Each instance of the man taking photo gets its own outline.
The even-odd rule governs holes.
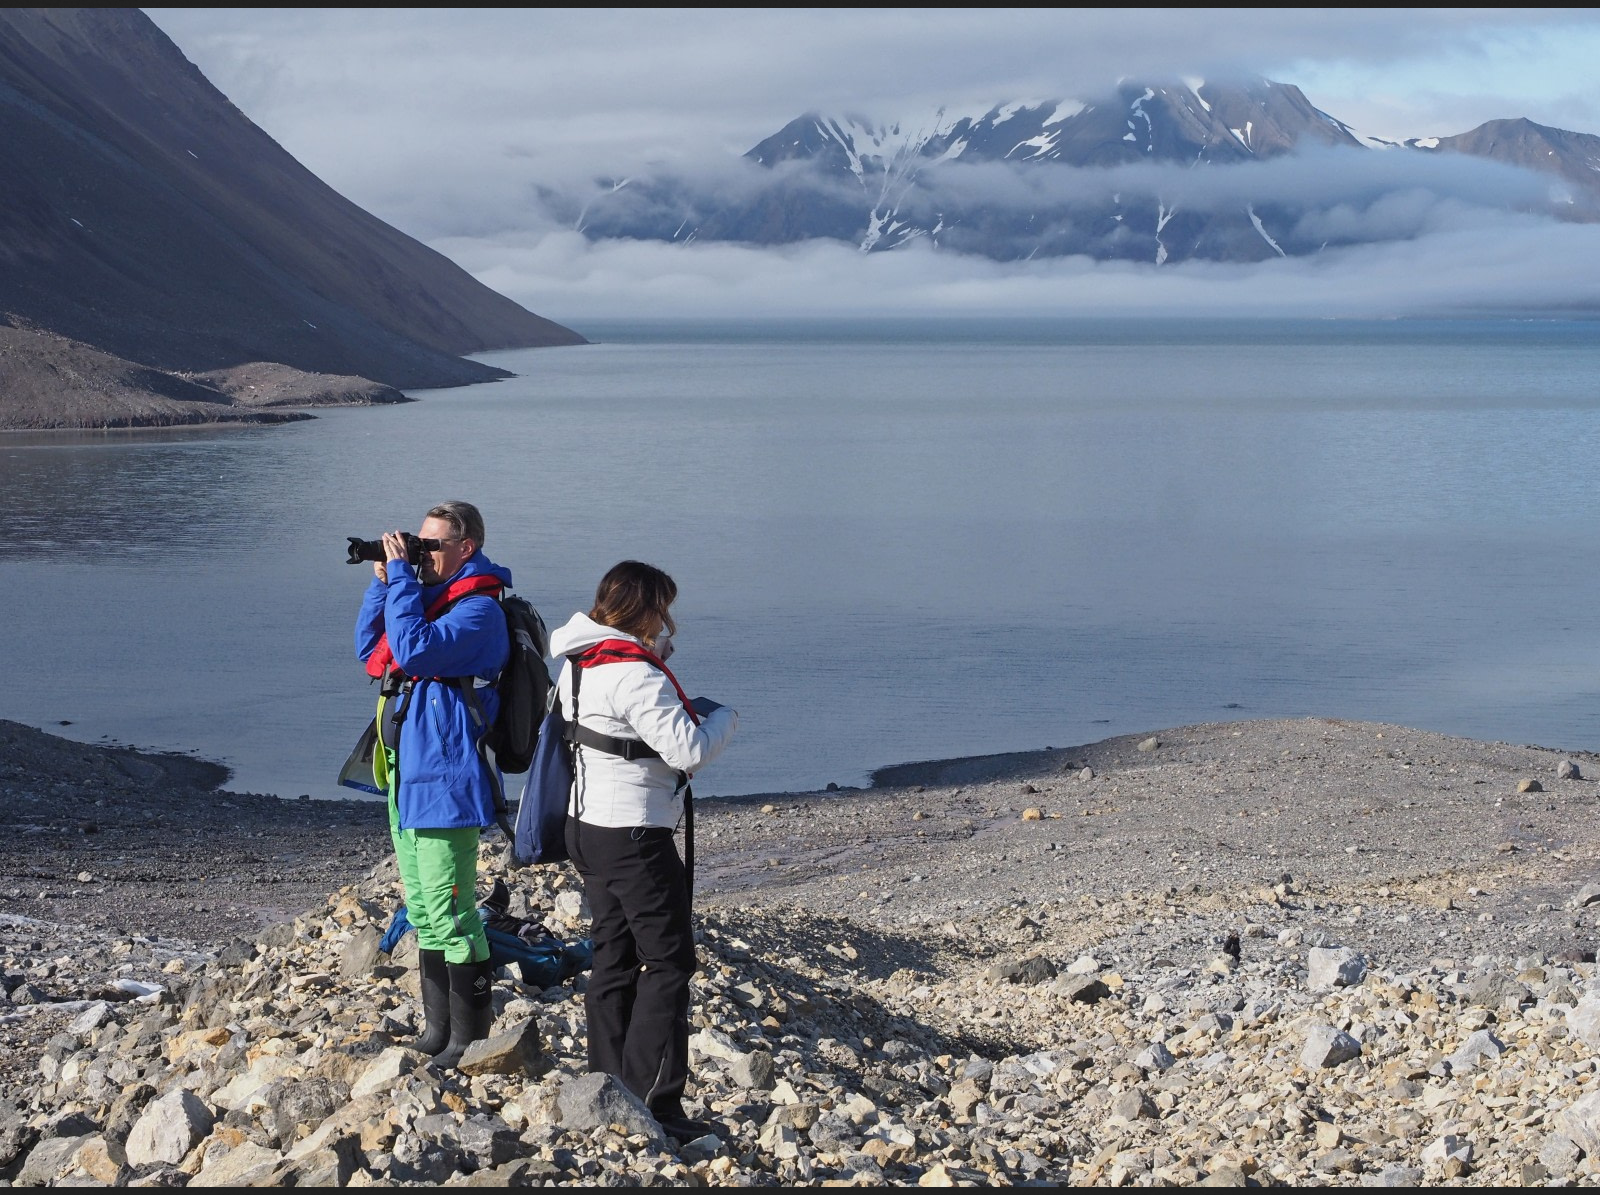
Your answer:
[[[470,502],[448,501],[430,508],[417,533],[425,542],[413,565],[414,547],[399,530],[382,536],[386,560],[374,563],[375,576],[364,595],[355,630],[356,653],[370,675],[382,680],[377,722],[382,749],[374,753],[374,778],[388,796],[389,823],[410,921],[417,931],[425,1029],[413,1047],[432,1056],[440,1069],[456,1066],[469,1043],[487,1036],[492,1020],[490,950],[476,906],[477,851],[481,829],[495,823],[496,784],[478,744],[495,719],[499,702],[493,682],[510,656],[505,618],[496,598],[512,585],[511,573],[483,555],[485,531],[481,514]]]

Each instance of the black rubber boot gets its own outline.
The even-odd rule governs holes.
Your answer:
[[[431,1056],[439,1054],[449,1044],[451,1007],[449,972],[444,952],[437,950],[419,950],[420,987],[425,1020],[424,1031],[416,1038],[411,1047]]]
[[[432,1065],[437,1070],[451,1069],[457,1066],[470,1043],[487,1037],[493,1021],[492,998],[493,965],[486,960],[480,963],[448,964],[449,980],[450,1039],[444,1050],[435,1056]]]

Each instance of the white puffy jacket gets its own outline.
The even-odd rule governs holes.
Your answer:
[[[611,737],[641,740],[659,753],[660,759],[630,760],[579,745],[575,750],[573,787],[568,813],[588,824],[605,827],[675,827],[683,805],[677,790],[677,772],[696,773],[723,751],[737,726],[737,713],[727,706],[714,710],[697,726],[683,706],[671,681],[662,671],[643,661],[624,661],[584,669],[578,693],[577,711],[579,724]],[[569,657],[610,638],[639,643],[638,638],[601,625],[579,612],[551,635],[551,653],[557,658]],[[557,681],[563,709],[570,720],[573,711],[571,659],[564,659]]]

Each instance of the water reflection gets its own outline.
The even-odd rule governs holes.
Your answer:
[[[7,511],[4,547],[12,559],[67,557],[91,552],[98,557],[140,554],[158,545],[164,552],[200,552],[214,539],[249,532],[257,494],[280,461],[280,450],[264,429],[191,429],[180,433],[10,434],[0,438],[0,499]]]

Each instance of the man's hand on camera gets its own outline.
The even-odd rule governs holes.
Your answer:
[[[407,547],[403,537],[403,533],[399,531],[393,531],[383,534],[382,541],[386,555],[386,561],[376,564],[376,569],[380,578],[387,580],[387,562],[397,560],[406,561],[408,557]]]

